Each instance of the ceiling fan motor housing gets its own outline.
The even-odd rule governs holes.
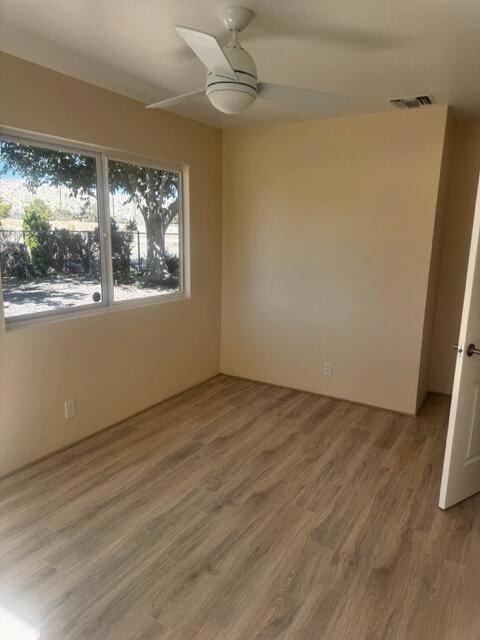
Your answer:
[[[218,111],[231,115],[240,114],[249,108],[258,97],[290,106],[301,111],[307,110],[323,115],[334,115],[345,102],[345,97],[317,91],[262,82],[258,84],[256,67],[250,55],[239,43],[239,34],[248,26],[254,15],[252,10],[239,6],[228,6],[220,9],[219,17],[226,29],[232,34],[231,40],[224,48],[212,34],[179,25],[174,26],[177,32],[208,70],[205,93],[210,102]],[[151,104],[146,108],[168,108],[179,103],[203,94],[202,89]]]
[[[238,81],[207,72],[206,94],[213,106],[227,114],[235,114],[245,110],[253,103],[257,96],[257,72],[256,67],[249,53],[236,42],[231,42],[222,49],[238,77]],[[229,92],[238,92],[238,96]]]

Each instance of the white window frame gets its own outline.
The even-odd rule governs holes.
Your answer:
[[[100,302],[53,310],[36,312],[3,318],[7,329],[33,323],[62,320],[135,307],[147,306],[190,298],[189,245],[189,235],[188,194],[186,190],[188,183],[188,166],[181,164],[119,150],[65,139],[54,136],[0,126],[0,139],[16,143],[36,145],[42,147],[70,153],[77,153],[95,158],[97,183],[97,203],[100,253],[102,298]],[[177,292],[140,297],[126,300],[114,300],[114,289],[111,250],[110,208],[108,182],[108,160],[128,163],[176,173],[178,177],[178,195],[179,207],[178,220],[179,242],[179,288]],[[0,278],[0,290],[4,304]]]

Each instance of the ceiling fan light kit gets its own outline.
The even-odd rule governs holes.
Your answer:
[[[252,105],[255,100],[255,96],[243,90],[233,89],[227,88],[223,89],[219,88],[215,88],[214,90],[207,90],[206,94],[211,104],[218,110],[229,115],[236,115],[247,110]]]
[[[256,66],[250,54],[240,45],[239,34],[248,26],[254,15],[250,9],[238,6],[230,6],[221,8],[219,15],[220,21],[232,35],[231,40],[222,48],[215,37],[209,34],[183,26],[174,26],[177,32],[207,68],[206,87],[205,91],[195,91],[149,105],[147,108],[167,108],[184,101],[189,100],[198,95],[205,94],[214,108],[228,115],[236,115],[248,109],[258,97],[277,102],[300,110],[313,112],[317,115],[334,115],[345,101],[344,97],[321,92],[267,83],[258,83]]]

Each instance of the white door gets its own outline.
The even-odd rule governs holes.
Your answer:
[[[478,188],[471,241],[464,300],[450,413],[446,447],[440,493],[439,506],[444,509],[480,491],[480,254],[480,187]]]

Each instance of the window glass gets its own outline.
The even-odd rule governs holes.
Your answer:
[[[0,264],[2,279],[5,318],[9,318],[40,313],[58,311],[102,302],[100,247],[97,195],[96,161],[94,156],[3,140],[0,143]]]
[[[112,265],[114,292],[114,300],[119,301],[175,293],[181,290],[181,278],[179,180],[179,173],[109,159],[108,164],[109,198],[110,208]]]
[[[0,266],[4,313],[7,321],[23,320],[31,316],[53,315],[84,307],[107,306],[128,301],[137,301],[176,294],[183,291],[183,220],[181,206],[181,172],[136,162],[119,161],[82,145],[82,150],[55,144],[5,136],[0,138]]]

